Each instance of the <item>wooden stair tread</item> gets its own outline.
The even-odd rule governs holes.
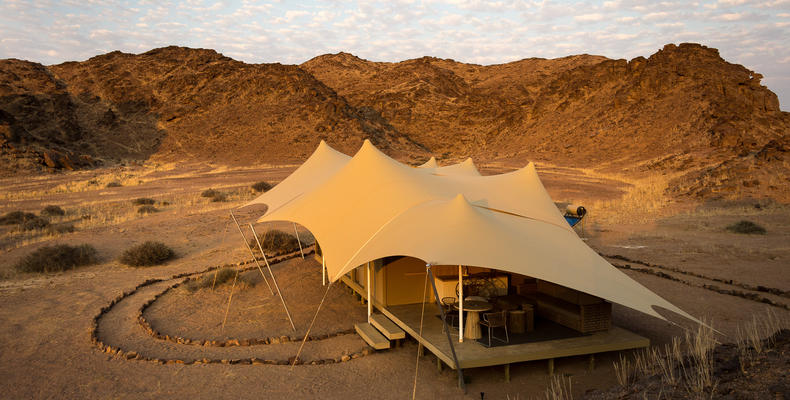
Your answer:
[[[369,323],[365,322],[355,324],[355,329],[358,335],[364,339],[370,346],[377,350],[387,349],[390,348],[390,341],[375,328]]]
[[[371,317],[371,324],[384,335],[387,339],[392,340],[401,339],[405,339],[405,331],[403,330],[388,318],[382,314],[372,314]]]

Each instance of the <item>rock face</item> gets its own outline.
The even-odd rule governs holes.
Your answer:
[[[13,151],[18,159],[27,149],[34,148],[41,166],[71,169],[87,156],[98,159],[113,160],[158,158],[170,160],[202,160],[229,163],[282,161],[303,159],[312,152],[320,140],[324,139],[341,150],[354,152],[366,137],[392,154],[423,152],[421,148],[384,121],[375,111],[354,108],[332,90],[299,67],[276,64],[251,65],[236,61],[210,50],[167,47],[136,55],[113,52],[81,62],[73,62],[47,67],[24,61],[0,60],[0,130],[7,159]]]
[[[671,185],[678,194],[706,197],[717,196],[768,196],[789,201],[787,173],[790,165],[782,155],[789,144],[790,114],[781,112],[776,95],[760,84],[761,75],[723,60],[715,49],[695,44],[668,45],[648,58],[639,57],[630,61],[583,55],[551,60],[529,59],[503,65],[479,66],[432,58],[417,59],[394,64],[368,62],[344,53],[317,57],[301,65],[358,107],[372,107],[398,129],[424,145],[435,154],[452,157],[471,155],[478,159],[528,159],[635,174],[657,171],[679,175]]]
[[[550,60],[533,58],[500,65],[483,66],[427,57],[395,63],[371,62],[346,53],[319,56],[299,66],[274,64],[244,64],[210,50],[167,47],[136,55],[113,52],[82,61],[46,67],[20,60],[0,60],[0,169],[7,174],[37,165],[53,170],[128,159],[203,160],[225,163],[300,161],[307,157],[322,138],[346,153],[353,153],[367,137],[389,154],[410,161],[427,158],[429,152],[446,161],[472,156],[481,161],[538,161],[636,174],[665,173],[674,177],[673,188],[678,194],[701,197],[755,195],[790,200],[787,181],[790,114],[780,111],[777,96],[760,83],[761,75],[721,59],[717,50],[694,44],[668,45],[649,57],[626,61],[585,54]]]

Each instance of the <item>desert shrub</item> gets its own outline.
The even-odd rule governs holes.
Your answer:
[[[149,198],[138,198],[131,201],[135,205],[152,205],[156,203],[157,202],[153,199]]]
[[[26,220],[33,219],[39,217],[34,214],[20,211],[14,211],[6,214],[0,217],[0,224],[4,225],[23,224]]]
[[[52,234],[57,234],[70,233],[75,231],[75,226],[71,223],[63,223],[59,224],[51,225],[49,227],[49,232]]]
[[[243,287],[251,288],[255,287],[258,282],[255,274],[240,274],[238,278]]]
[[[107,189],[108,188],[117,187],[121,187],[122,185],[120,182],[116,181],[112,181],[106,184]]]
[[[299,250],[299,242],[294,235],[278,230],[272,230],[259,235],[258,237],[265,252],[273,254],[291,253]],[[258,249],[258,245],[254,238],[248,242],[253,249]]]
[[[65,215],[65,211],[60,207],[55,205],[47,205],[40,213],[41,215],[46,216],[52,217],[55,216],[61,216]]]
[[[213,202],[223,202],[227,200],[227,197],[225,193],[220,193],[222,192],[218,193],[210,200]]]
[[[20,225],[23,230],[30,230],[41,229],[45,228],[50,225],[49,220],[42,217],[36,216],[33,218],[27,219]]]
[[[220,192],[216,190],[212,189],[206,189],[208,190],[204,190],[201,194],[201,197],[212,198],[219,194],[220,194]]]
[[[735,233],[748,234],[765,234],[766,232],[765,228],[753,222],[746,220],[742,220],[727,227],[727,230]]]
[[[52,272],[63,271],[86,265],[97,263],[97,251],[90,245],[85,244],[77,246],[65,245],[45,246],[40,248],[25,257],[15,265],[15,269],[22,272]]]
[[[225,267],[218,270],[204,274],[200,279],[189,282],[186,287],[191,293],[202,288],[209,288],[213,285],[220,285],[232,279],[235,275],[235,269],[230,267]],[[215,274],[216,276],[216,282],[215,279]]]
[[[154,213],[159,211],[155,206],[151,205],[143,205],[138,208],[137,212],[140,214],[145,214]]]
[[[265,181],[261,181],[251,185],[252,189],[258,192],[265,192],[271,189],[272,185]]]
[[[160,264],[175,257],[175,252],[166,245],[160,242],[148,241],[132,247],[126,250],[121,256],[119,261],[124,264],[131,266],[151,266]]]

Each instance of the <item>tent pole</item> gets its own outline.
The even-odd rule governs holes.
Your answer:
[[[243,239],[244,244],[248,249],[260,272],[264,280],[272,295],[274,295],[274,292],[271,287],[268,281],[263,272],[260,264],[252,249],[247,241],[245,236],[238,222],[235,217],[231,209],[230,214],[238,229]]]
[[[302,341],[295,357],[291,365],[291,370],[299,360],[300,355],[304,345],[308,338],[315,321],[320,310],[325,300],[329,290],[334,282],[330,281],[320,302],[304,337]]]
[[[322,286],[325,286],[326,284],[326,264],[325,259],[323,253],[322,256]]]
[[[304,260],[305,258],[304,253],[302,247],[297,228],[295,222],[293,224],[297,240],[297,241],[299,245],[301,256]]]
[[[258,246],[263,256],[264,260],[273,282],[278,295],[280,298],[290,323],[292,327],[293,331],[296,331],[295,326],[288,308],[280,290],[279,286],[273,273],[264,251],[256,233],[253,224],[249,223],[252,232]]]
[[[442,307],[440,302],[437,288],[436,288],[434,276],[432,272],[431,263],[426,264],[428,277],[431,283],[437,307],[440,311],[447,339],[450,347],[454,362],[458,375],[458,382],[459,386],[464,392],[466,395],[466,387],[463,378],[463,372],[460,367],[458,360],[450,334],[449,328],[447,325],[446,318],[443,307]]]
[[[459,314],[459,343],[463,343],[464,331],[463,306],[464,302],[463,297],[463,274],[462,267],[460,264],[458,271],[459,277],[459,310],[458,308]]]
[[[370,323],[372,311],[371,285],[371,264],[369,261],[367,264],[366,276],[367,302],[367,311],[368,323]]]
[[[228,303],[226,307],[226,311],[223,320],[221,329],[224,333],[224,326],[225,326],[230,307],[233,294],[235,287],[236,282],[239,274],[239,270],[238,267],[237,267],[233,282],[229,296],[229,298]]]

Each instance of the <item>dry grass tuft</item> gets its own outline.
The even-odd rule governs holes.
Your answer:
[[[554,375],[551,380],[548,388],[545,393],[545,398],[548,400],[570,400],[573,398],[572,393],[572,383],[571,378],[564,375]]]
[[[42,247],[28,255],[15,265],[16,270],[22,272],[56,272],[68,270],[81,266],[93,264],[97,262],[97,251],[92,246],[85,244],[77,246],[71,246],[63,244],[54,246],[46,246]]]
[[[149,198],[138,198],[131,201],[135,205],[152,205],[156,203],[157,202],[153,199]]]
[[[121,256],[119,261],[124,264],[131,266],[152,266],[161,264],[175,257],[175,253],[171,248],[160,242],[148,241],[138,245],[134,246],[126,250]]]
[[[151,205],[141,205],[137,210],[138,214],[146,214],[155,213],[159,211],[155,206]]]

